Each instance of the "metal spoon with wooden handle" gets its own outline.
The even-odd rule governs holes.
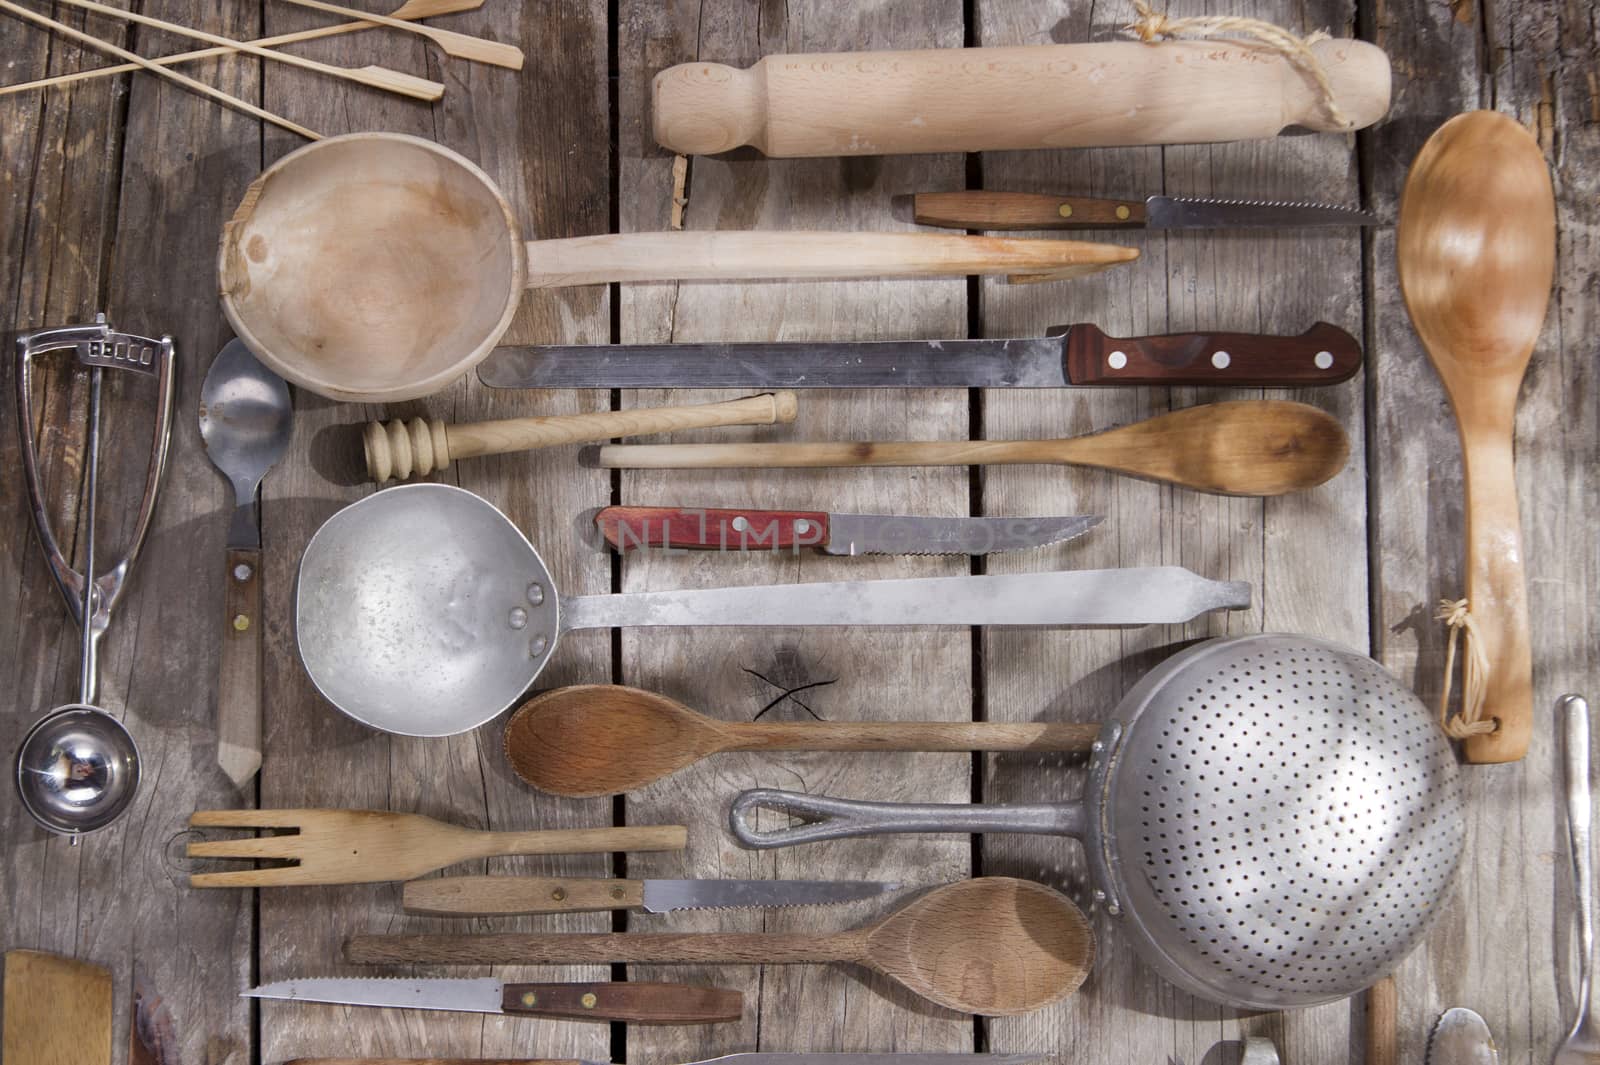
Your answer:
[[[1230,401],[1182,409],[1109,431],[1068,439],[1029,441],[976,441],[638,445],[613,445],[599,448],[598,465],[609,468],[758,468],[973,465],[978,464],[1055,464],[1093,467],[1223,495],[1272,496],[1309,488],[1329,480],[1343,468],[1349,451],[1348,437],[1336,418],[1312,406],[1291,401]]]
[[[362,436],[367,474],[379,484],[393,477],[402,478],[443,470],[454,459],[491,455],[576,443],[590,443],[622,437],[722,426],[792,423],[798,411],[794,392],[778,392],[713,404],[639,409],[570,416],[538,417],[449,425],[439,419],[417,419],[367,423]]]
[[[939,887],[873,924],[837,933],[587,933],[451,935],[367,935],[350,938],[344,949],[347,961],[369,964],[590,964],[598,962],[725,964],[855,963],[882,974],[936,1004],[966,1013],[1001,1016],[1030,1012],[1068,996],[1082,984],[1092,966],[1095,938],[1085,915],[1068,898],[1042,884],[1013,878],[983,877]]]
[[[1498,112],[1478,111],[1454,117],[1432,135],[1412,164],[1403,192],[1396,234],[1398,275],[1411,321],[1448,393],[1456,417],[1463,456],[1466,503],[1466,596],[1475,630],[1468,636],[1486,653],[1489,666],[1482,714],[1498,724],[1494,732],[1467,738],[1464,751],[1468,762],[1495,763],[1520,760],[1528,749],[1532,728],[1531,648],[1513,453],[1515,410],[1521,382],[1544,321],[1552,287],[1556,249],[1554,198],[1549,170],[1537,140],[1515,120]]]
[[[528,701],[512,716],[504,735],[504,751],[515,773],[528,784],[547,792],[576,798],[618,794],[638,789],[714,753],[739,750],[863,751],[1087,751],[1100,731],[1098,725],[1069,723],[867,722],[726,722],[710,718],[664,695],[620,685],[580,685],[555,689]]]

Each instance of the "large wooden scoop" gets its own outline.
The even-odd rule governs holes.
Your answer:
[[[1319,485],[1340,472],[1348,455],[1349,441],[1337,419],[1313,406],[1289,401],[1230,401],[1187,408],[1109,431],[1071,439],[1019,441],[779,443],[743,444],[615,445],[599,449],[599,466],[615,468],[656,468],[926,466],[993,464],[1057,464],[1095,467],[1217,494],[1248,496],[1274,496]]]
[[[1098,725],[1066,723],[868,722],[728,722],[710,718],[666,696],[620,685],[580,685],[551,690],[527,702],[512,716],[504,736],[504,750],[514,770],[526,783],[547,792],[576,798],[618,794],[638,789],[714,753],[742,750],[865,751],[1087,751],[1100,731]]]
[[[1095,940],[1086,917],[1067,897],[1036,882],[988,876],[939,887],[873,925],[836,933],[607,933],[355,936],[345,946],[349,962],[376,964],[591,964],[605,962],[656,964],[769,964],[850,962],[874,970],[938,1005],[962,1012],[998,1016],[1030,1012],[1066,997],[1084,982],[1092,966]]]
[[[1466,595],[1474,630],[1468,635],[1488,657],[1481,714],[1498,725],[1493,732],[1470,737],[1464,746],[1468,762],[1493,763],[1520,760],[1528,748],[1532,725],[1531,653],[1513,453],[1515,407],[1521,382],[1546,314],[1553,279],[1555,252],[1554,198],[1548,168],[1535,138],[1512,118],[1495,112],[1477,111],[1454,117],[1433,134],[1414,160],[1404,188],[1397,230],[1398,274],[1412,323],[1447,391],[1456,416],[1463,453],[1467,542]]]

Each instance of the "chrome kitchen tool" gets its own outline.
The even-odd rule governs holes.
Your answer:
[[[256,499],[262,477],[285,453],[292,434],[293,408],[287,383],[260,364],[240,340],[227,342],[214,360],[203,383],[198,419],[201,438],[213,464],[231,483],[235,505],[227,532],[223,631],[217,705],[217,762],[236,787],[242,787],[258,772],[261,762],[262,593],[259,579],[262,541]]]
[[[1600,1065],[1600,1031],[1591,1017],[1592,965],[1595,938],[1591,838],[1592,804],[1590,781],[1590,725],[1587,701],[1579,695],[1569,694],[1559,698],[1556,709],[1564,724],[1564,765],[1568,835],[1578,919],[1578,948],[1579,982],[1574,1025],[1555,1055],[1554,1065]]]
[[[984,190],[918,193],[909,197],[912,219],[919,224],[974,230],[1009,230],[1127,228],[1170,230],[1221,228],[1275,228],[1379,225],[1377,217],[1356,208],[1318,203],[1152,196],[1144,200],[1123,200]]]
[[[1038,547],[1074,539],[1105,520],[1099,516],[1049,517],[939,517],[732,509],[611,506],[594,512],[594,526],[614,551],[644,548],[714,550],[727,552],[796,551],[811,548],[833,555],[893,554],[981,554]]]
[[[601,387],[786,388],[1078,387],[1126,385],[1193,386],[1316,386],[1348,380],[1362,366],[1362,347],[1347,331],[1320,322],[1298,336],[1200,332],[1129,338],[1111,337],[1090,323],[1055,327],[1043,338],[501,347],[477,368],[480,381],[493,388]]]
[[[1181,622],[1208,610],[1248,607],[1249,584],[1205,580],[1180,567],[856,581],[567,597],[560,595],[542,558],[514,524],[488,502],[465,490],[441,484],[411,484],[378,492],[338,511],[313,535],[302,558],[296,592],[296,634],[301,659],[317,689],[340,711],[372,727],[403,735],[443,737],[484,725],[521,698],[550,658],[562,633],[576,629],[626,626],[941,625],[1120,625]]]
[[[686,1065],[1029,1065],[1043,1057],[1038,1054],[908,1053],[807,1053],[755,1052],[729,1054]],[[554,1065],[547,1059],[430,1059],[424,1063],[409,1059],[385,1058],[302,1058],[289,1061],[284,1065]],[[607,1063],[579,1059],[569,1065],[607,1065]]]
[[[139,780],[139,755],[133,738],[122,723],[96,705],[97,651],[148,532],[167,455],[174,388],[174,348],[170,337],[155,339],[116,332],[100,313],[93,324],[46,329],[17,337],[16,398],[24,473],[34,525],[52,576],[81,631],[79,702],[55,708],[29,730],[20,744],[16,763],[17,783],[23,807],[44,828],[73,838],[113,822],[132,800]],[[87,441],[84,460],[83,519],[77,537],[85,545],[83,571],[75,571],[55,536],[44,500],[31,399],[34,357],[58,350],[71,350],[88,376]],[[103,371],[111,368],[154,378],[156,390],[154,426],[143,494],[129,545],[123,557],[97,577],[95,538]]]
[[[1251,635],[1204,642],[1168,659],[1130,689],[1093,745],[1088,788],[1079,802],[983,806],[860,802],[763,789],[743,793],[732,806],[732,832],[742,843],[762,848],[884,832],[1014,832],[1071,835],[1083,840],[1099,899],[1152,967],[1180,987],[1200,997],[1240,1008],[1283,1009],[1351,996],[1394,967],[1422,935],[1453,879],[1466,829],[1454,754],[1426,706],[1368,657],[1324,641],[1288,635]],[[811,822],[762,830],[746,822],[761,807]]]
[[[576,983],[506,983],[494,978],[340,978],[289,979],[241,992],[246,997],[358,1006],[506,1014],[641,1024],[693,1024],[738,1021],[743,1015],[743,998],[740,991],[672,983],[626,982]]]
[[[901,888],[899,884],[867,881],[703,879],[643,880],[528,877],[516,876],[459,876],[409,881],[403,886],[402,905],[406,913],[436,916],[474,916],[640,909],[651,914],[693,909],[756,908],[838,904],[870,898]]]
[[[1425,1058],[1425,1065],[1498,1065],[1498,1051],[1489,1028],[1483,1018],[1472,1010],[1458,1007],[1446,1010],[1439,1017],[1430,1033]],[[1573,1059],[1578,1062],[1593,1062],[1592,1056]],[[1558,1055],[1556,1060],[1559,1064],[1565,1060]]]

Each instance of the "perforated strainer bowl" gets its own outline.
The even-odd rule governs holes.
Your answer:
[[[1083,839],[1100,899],[1149,963],[1175,984],[1206,999],[1243,1008],[1278,1009],[1312,1005],[1349,996],[1392,970],[1422,935],[1453,880],[1466,829],[1454,753],[1420,701],[1371,659],[1335,644],[1299,636],[1254,635],[1204,642],[1167,660],[1130,690],[1094,745],[1089,786],[1080,803],[985,806],[864,803],[767,790],[746,792],[733,804],[732,831],[746,845],[764,847],[883,832],[1002,831],[1067,834]],[[746,819],[758,807],[789,813],[809,822],[762,832]]]

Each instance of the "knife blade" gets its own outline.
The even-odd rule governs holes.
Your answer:
[[[1009,230],[1121,228],[1140,227],[1158,230],[1222,228],[1278,228],[1380,225],[1378,217],[1355,208],[1322,203],[1153,196],[1142,201],[979,190],[921,193],[910,197],[911,216],[916,223],[949,228],[996,231]]]
[[[242,992],[240,996],[369,1007],[512,1014],[610,1022],[619,1021],[642,1024],[712,1023],[739,1020],[743,1011],[742,993],[734,990],[665,983],[614,982],[592,983],[506,983],[494,978],[428,978],[346,977],[295,979],[268,984]]]
[[[1105,520],[1100,516],[1018,518],[905,516],[792,511],[611,506],[598,510],[593,523],[612,550],[622,552],[636,548],[716,550],[737,552],[798,550],[811,547],[833,555],[894,554],[955,554],[984,555],[996,552],[1039,547],[1076,538]]]
[[[1058,327],[1042,338],[998,339],[498,347],[477,371],[482,384],[498,388],[713,388],[766,389],[891,387],[910,388],[1050,388],[1126,385],[1193,386],[1321,386],[1346,381],[1362,366],[1362,350],[1350,333],[1328,323],[1318,323],[1299,336],[1197,332],[1126,338],[1111,337],[1091,323]]]
[[[761,1051],[754,1054],[725,1054],[685,1065],[1027,1065],[1040,1059],[1043,1054],[783,1054]],[[574,1065],[573,1059],[554,1060],[535,1057],[483,1059],[479,1057],[316,1057],[297,1057],[284,1065]],[[576,1059],[576,1065],[608,1065],[608,1063]]]
[[[875,897],[902,887],[895,883],[859,881],[702,879],[693,880],[566,879],[505,876],[460,876],[409,881],[403,886],[402,905],[407,913],[443,916],[479,916],[628,909],[641,909],[654,914],[686,909],[776,907],[837,904]]]
[[[1439,1017],[1430,1033],[1425,1059],[1426,1065],[1495,1065],[1498,1061],[1498,1049],[1494,1042],[1491,1032],[1483,1018],[1472,1010],[1458,1007],[1446,1010]]]

